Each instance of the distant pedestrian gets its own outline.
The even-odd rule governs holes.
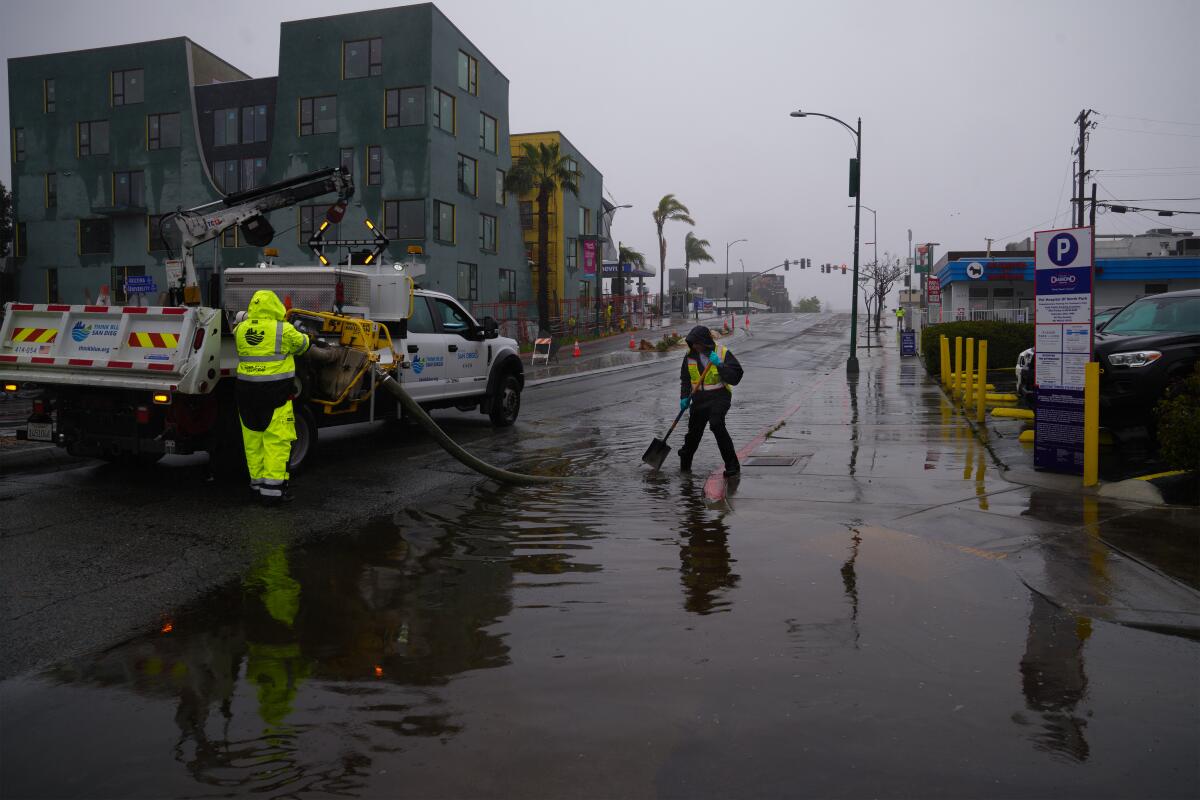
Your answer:
[[[724,463],[725,476],[739,475],[740,467],[735,448],[726,426],[726,416],[731,407],[732,387],[740,382],[744,373],[740,363],[728,348],[716,344],[709,329],[701,325],[693,328],[686,337],[689,350],[681,366],[681,409],[691,408],[685,442],[679,453],[681,471],[690,471],[693,457],[700,444],[706,425],[710,428],[715,438]],[[696,389],[694,401],[690,398]]]

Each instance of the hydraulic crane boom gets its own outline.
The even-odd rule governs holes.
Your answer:
[[[274,231],[267,217],[268,212],[296,205],[305,200],[336,192],[338,198],[325,214],[331,225],[341,221],[348,201],[355,191],[350,174],[341,168],[328,168],[254,189],[228,195],[221,201],[175,212],[164,219],[162,224],[172,221],[181,235],[181,258],[167,261],[168,284],[173,296],[181,295],[185,305],[200,305],[200,294],[193,256],[194,249],[199,245],[218,238],[227,230],[239,225],[244,240],[254,247],[265,247],[273,239]]]

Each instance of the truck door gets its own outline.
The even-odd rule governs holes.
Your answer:
[[[402,371],[402,383],[406,391],[417,401],[444,396],[447,387],[448,365],[446,338],[438,332],[426,297],[418,295],[414,297],[413,313],[408,321],[406,346],[407,350],[406,357],[411,364],[410,368]]]
[[[488,374],[484,345],[477,325],[468,313],[455,303],[441,298],[429,298],[433,309],[435,321],[440,327],[447,350],[447,378],[449,385],[445,387],[447,395],[473,395],[485,391]]]

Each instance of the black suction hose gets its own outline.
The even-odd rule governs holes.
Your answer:
[[[417,402],[413,400],[392,375],[376,366],[375,375],[380,387],[387,391],[400,402],[405,411],[413,416],[421,425],[450,455],[469,468],[500,482],[519,485],[548,484],[572,480],[563,476],[536,476],[517,473],[498,468],[486,463],[469,452],[458,444],[442,430]]]

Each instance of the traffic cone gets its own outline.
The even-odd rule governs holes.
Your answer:
[[[629,342],[629,350],[635,350],[636,348],[635,339],[633,335],[631,334]]]
[[[579,357],[581,354],[581,352],[578,340],[575,340],[573,351],[573,357]]]

